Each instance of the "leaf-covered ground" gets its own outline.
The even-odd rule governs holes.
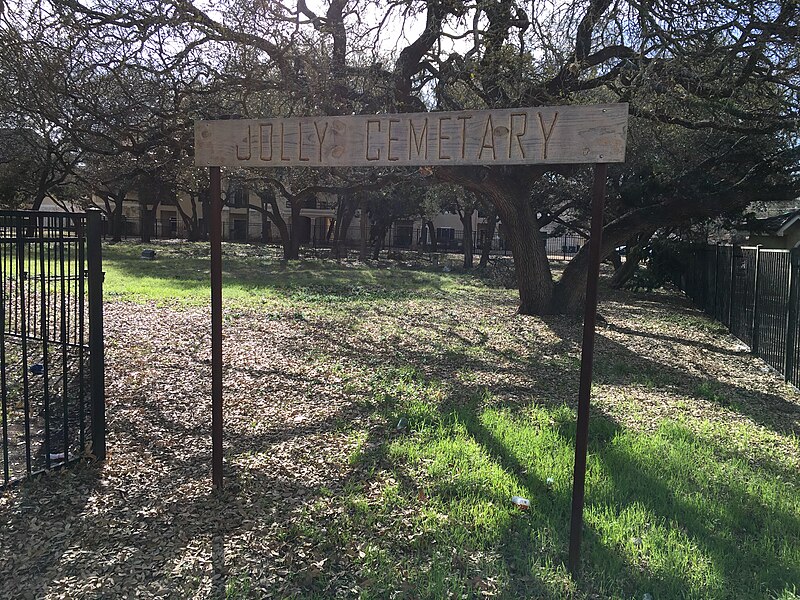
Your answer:
[[[226,487],[220,495],[210,490],[210,345],[204,246],[164,245],[153,263],[138,260],[139,247],[123,245],[106,249],[106,323],[109,456],[103,464],[86,464],[27,482],[0,494],[0,598],[168,598],[443,598],[447,597],[616,598],[794,598],[800,578],[800,402],[797,394],[736,341],[674,294],[605,293],[600,310],[606,321],[598,330],[587,496],[583,578],[574,584],[565,572],[581,325],[575,318],[516,316],[514,293],[474,276],[405,264],[304,261],[287,267],[262,251],[226,245],[225,380]],[[521,512],[509,501],[514,493],[531,499],[531,510]]]

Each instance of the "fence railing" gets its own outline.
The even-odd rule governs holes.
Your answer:
[[[759,247],[717,246],[696,247],[687,252],[686,269],[678,283],[682,290],[707,314],[728,327],[732,334],[750,347],[751,351],[783,375],[786,381],[800,388],[800,333],[798,326],[800,279],[800,252],[796,250],[764,249]]]
[[[0,409],[2,425],[2,487],[31,475],[73,462],[90,452],[99,459],[105,455],[105,430],[102,310],[101,224],[99,211],[89,214],[0,211],[0,363]]]

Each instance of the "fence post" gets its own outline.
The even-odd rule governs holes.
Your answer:
[[[719,241],[715,246],[714,274],[714,293],[712,313],[713,318],[717,319],[718,293],[718,280],[719,258]]]
[[[726,325],[733,334],[733,325],[732,321],[735,286],[735,253],[736,245],[732,243],[731,248],[730,275],[729,286],[729,297],[727,321]]]
[[[786,323],[784,377],[786,382],[792,382],[792,373],[794,369],[795,339],[796,337],[797,319],[797,312],[796,308],[797,300],[797,295],[794,272],[797,261],[797,248],[792,248],[789,253],[788,286],[789,295],[786,310],[787,314]]]
[[[760,261],[761,245],[756,246],[755,262],[754,285],[754,294],[752,310],[752,319],[751,323],[752,334],[751,353],[758,355],[759,337],[759,322],[758,315],[759,307]]]
[[[86,230],[88,290],[89,341],[90,363],[90,390],[92,401],[91,411],[92,419],[92,453],[100,460],[104,459],[106,454],[106,427],[104,381],[103,303],[103,282],[101,238],[102,234],[101,211],[96,209],[88,209],[86,219],[87,225]]]

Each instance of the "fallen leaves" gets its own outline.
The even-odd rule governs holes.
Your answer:
[[[0,531],[0,596],[18,598],[92,598],[100,596],[203,598],[224,596],[227,587],[260,598],[310,595],[352,597],[368,590],[374,595],[410,597],[415,590],[403,580],[393,587],[368,570],[369,561],[390,560],[387,549],[443,561],[431,535],[412,524],[416,511],[430,511],[432,521],[444,527],[450,516],[437,511],[431,489],[418,473],[408,472],[411,500],[408,505],[387,501],[401,483],[389,468],[367,459],[387,438],[413,435],[414,420],[404,415],[387,423],[377,417],[362,374],[387,364],[407,364],[453,388],[479,385],[492,392],[490,402],[512,406],[575,403],[581,323],[566,317],[533,318],[514,315],[514,296],[504,291],[477,288],[434,297],[375,302],[354,310],[344,302],[336,308],[258,306],[239,308],[225,323],[225,488],[221,494],[210,493],[209,312],[206,308],[107,303],[109,458],[102,464],[92,463],[26,483],[0,496],[5,525]],[[773,375],[760,372],[763,364],[738,350],[735,340],[715,330],[686,327],[658,316],[688,310],[673,296],[666,306],[632,294],[610,298],[600,307],[609,324],[598,331],[594,408],[630,427],[653,430],[663,418],[685,415],[716,422],[746,420],[796,431],[799,408],[796,394]],[[482,568],[494,558],[473,550],[449,561],[477,596],[497,595],[503,584]],[[717,381],[722,394],[742,410],[697,395],[699,381]],[[799,459],[797,449],[775,437],[759,447]],[[382,511],[380,522],[365,523],[355,500]]]

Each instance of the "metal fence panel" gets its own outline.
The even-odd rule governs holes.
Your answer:
[[[731,295],[732,308],[731,313],[731,321],[729,326],[731,333],[748,345],[752,347],[753,320],[753,304],[755,296],[755,278],[756,248],[750,248],[734,247],[733,284]]]
[[[465,248],[464,229],[438,226],[436,243],[434,244],[428,228],[394,224],[386,233],[383,240],[383,247],[388,250],[417,250],[425,252],[463,253]],[[251,222],[247,220],[241,228],[237,224],[238,220],[231,220],[223,231],[223,240],[230,241],[265,243],[280,243],[280,236],[276,227],[270,223]],[[571,260],[588,241],[575,233],[544,236],[545,251],[552,260]],[[491,239],[480,226],[468,236],[474,253],[481,252],[486,245],[493,255],[511,255],[511,249],[508,241],[498,225]],[[322,231],[310,224],[300,225],[300,245],[316,248],[328,248],[335,245],[334,227],[330,226]],[[157,239],[188,238],[190,233],[181,219],[170,221],[161,219],[149,224],[150,238]],[[371,247],[376,243],[369,222],[363,231],[360,226],[348,227],[339,233],[343,247],[358,248],[361,244],[362,236],[366,239],[367,245]],[[135,220],[124,220],[121,226],[121,238],[139,237],[143,228],[142,222]],[[104,235],[109,236],[109,225],[104,220],[103,229]],[[292,224],[287,222],[287,230],[292,231]]]
[[[678,285],[693,302],[711,316],[728,327],[731,333],[748,345],[754,353],[783,375],[787,381],[800,388],[800,329],[797,324],[800,313],[800,251],[716,245],[694,247],[688,251]]]
[[[794,249],[789,257],[790,261],[788,280],[789,278],[789,297],[786,308],[787,319],[786,340],[786,364],[783,370],[785,374],[785,379],[796,387],[800,387],[800,333],[797,316],[800,310],[800,270],[797,260],[800,256]]]
[[[714,315],[715,319],[727,326],[730,326],[731,302],[732,295],[731,293],[733,248],[729,246],[718,248],[716,264],[717,287],[715,308]]]
[[[89,368],[92,361],[88,343],[88,318],[86,254],[88,243],[85,214],[0,211],[0,360],[3,366],[0,381],[0,397],[2,417],[2,486],[30,475],[72,462],[85,454],[95,433],[95,421],[90,390],[93,376]],[[99,229],[91,243],[100,248]]]
[[[758,312],[756,319],[757,341],[754,349],[765,361],[778,371],[783,371],[786,359],[786,339],[788,320],[787,308],[789,299],[789,271],[790,261],[788,252],[761,250],[759,259]]]

